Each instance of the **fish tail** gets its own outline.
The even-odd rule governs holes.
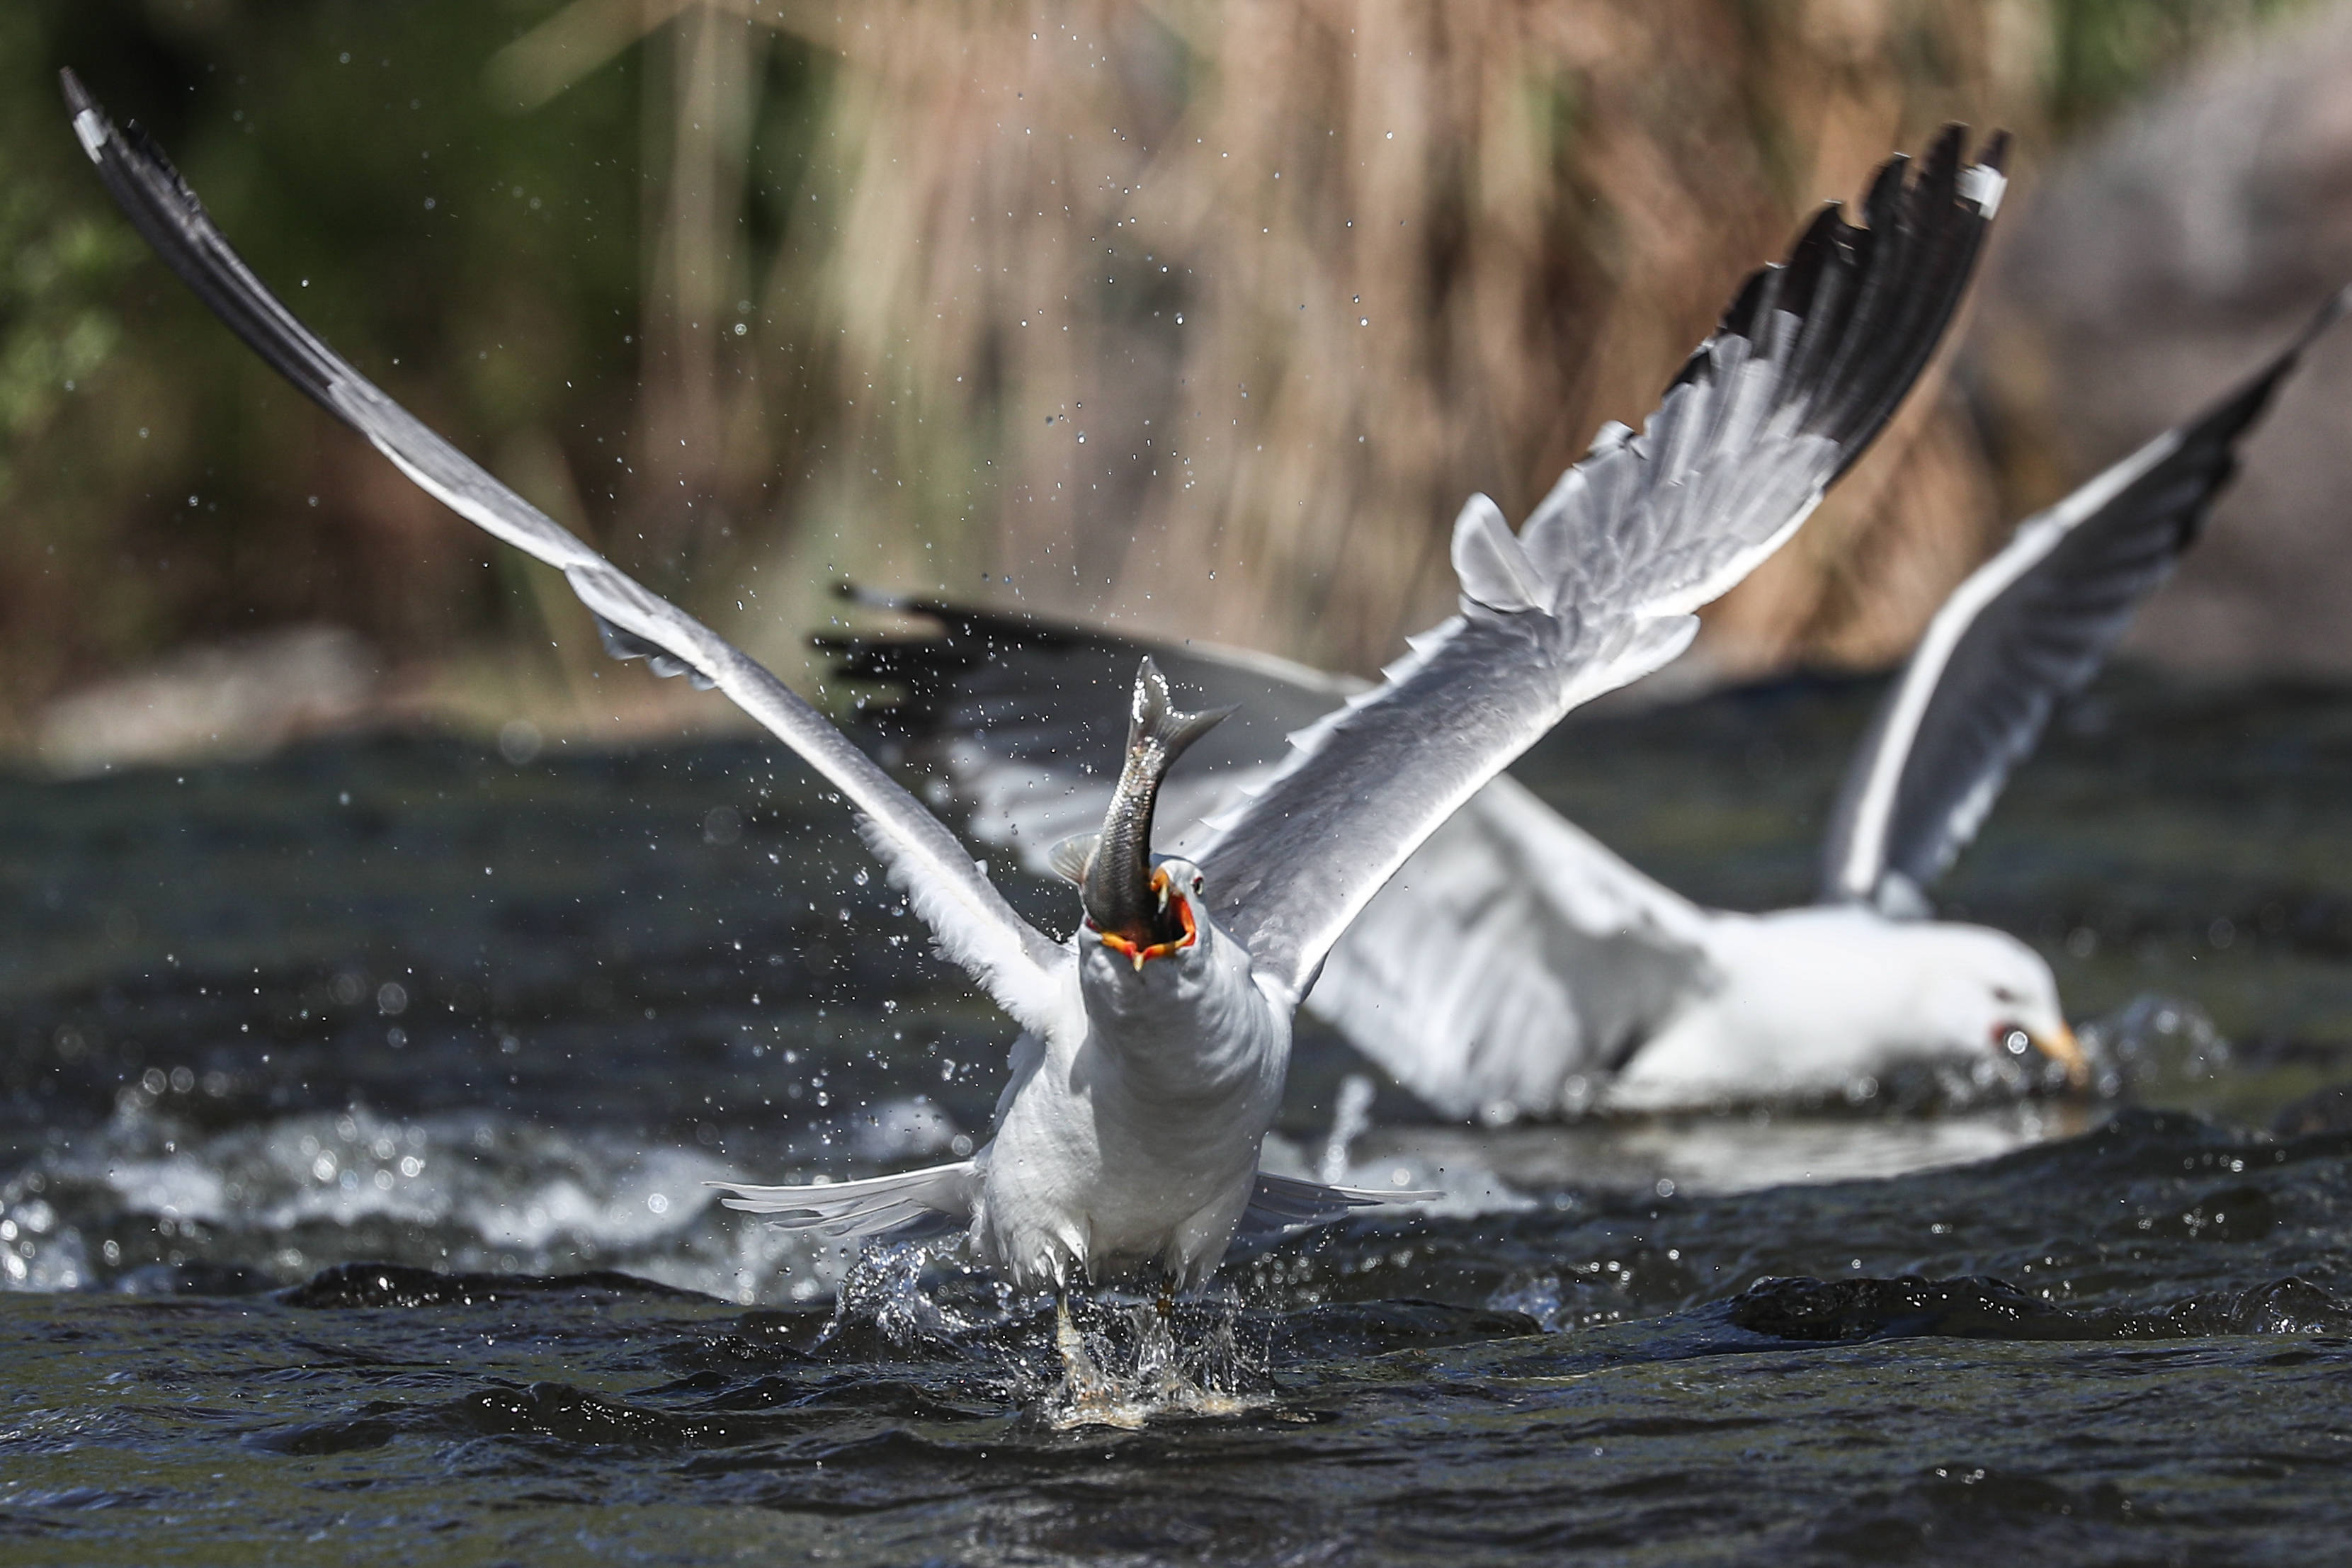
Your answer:
[[[1129,748],[1130,754],[1148,745],[1158,752],[1158,769],[1162,772],[1198,739],[1236,710],[1232,706],[1188,713],[1173,707],[1167,680],[1152,658],[1145,655],[1140,663],[1132,699]]]

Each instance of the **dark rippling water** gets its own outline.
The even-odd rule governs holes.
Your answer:
[[[983,1135],[1010,1030],[940,967],[798,769],[746,742],[529,760],[436,740],[321,745],[268,762],[76,783],[0,782],[0,1560],[31,1562],[2332,1562],[2352,1523],[2352,1114],[2328,1089],[2352,1072],[2352,697],[2326,692],[2199,693],[2122,679],[2074,711],[2016,785],[1948,891],[1952,902],[2039,942],[2105,1052],[2108,1092],[2090,1102],[1979,1099],[1937,1085],[1887,1085],[1861,1105],[1554,1129],[1432,1128],[1394,1089],[1346,1089],[1354,1064],[1329,1037],[1306,1037],[1276,1159],[1452,1192],[1431,1214],[1351,1224],[1228,1268],[1226,1296],[1185,1309],[1193,1375],[1243,1396],[1240,1415],[1158,1417],[1138,1432],[1053,1429],[1050,1317],[943,1262],[884,1256],[856,1268],[709,1205],[705,1179],[885,1169]],[[1546,745],[1529,780],[1646,868],[1706,900],[1754,908],[1804,896],[1819,815],[1872,689],[1802,684],[1729,694],[1674,712],[1591,719]],[[1093,1317],[1113,1362],[1128,1341],[1114,1300]]]

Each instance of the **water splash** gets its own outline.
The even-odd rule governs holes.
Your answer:
[[[2203,1085],[2224,1076],[2232,1065],[2234,1051],[2211,1017],[2194,1003],[2156,993],[2143,993],[2120,1007],[2084,1025],[2080,1034],[2084,1047],[2093,1065],[2096,1089],[2104,1096],[2159,1093]]]
[[[1015,1316],[1016,1301],[1010,1287],[930,1242],[866,1245],[837,1280],[835,1312],[818,1342],[830,1346],[872,1336],[900,1351],[961,1352],[976,1336],[1005,1327]]]
[[[1318,1178],[1328,1184],[1343,1183],[1349,1167],[1349,1151],[1354,1142],[1371,1127],[1371,1110],[1377,1092],[1371,1079],[1363,1073],[1348,1073],[1341,1082],[1328,1133],[1318,1164]]]
[[[0,1183],[0,1289],[253,1290],[293,1283],[341,1261],[380,1260],[445,1270],[548,1275],[610,1268],[744,1304],[821,1300],[853,1259],[819,1243],[718,1210],[706,1182],[731,1173],[735,1163],[702,1148],[646,1143],[623,1132],[564,1131],[488,1110],[402,1118],[362,1108],[302,1112],[221,1129],[141,1103],[78,1135],[58,1135]],[[938,1124],[887,1109],[864,1121],[861,1136],[892,1149],[937,1136]]]
[[[1230,1289],[1186,1303],[1181,1317],[1176,1303],[1109,1295],[1055,1303],[1054,1337],[1064,1376],[1033,1408],[1055,1431],[1097,1426],[1137,1431],[1157,1418],[1174,1416],[1206,1418],[1231,1417],[1264,1408],[1272,1403],[1265,1364],[1244,1357],[1238,1343],[1239,1300]]]

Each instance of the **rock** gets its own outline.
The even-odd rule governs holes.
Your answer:
[[[2299,1137],[2352,1131],[2352,1082],[2326,1087],[2296,1100],[2282,1109],[2273,1120],[2270,1131],[2282,1137]]]
[[[230,643],[181,650],[144,670],[81,689],[50,703],[39,720],[37,750],[53,771],[70,775],[95,773],[117,767],[213,758],[257,756],[300,736],[347,728],[366,719],[375,708],[379,681],[374,659],[358,636],[336,626],[311,626],[278,630]]]
[[[2071,1314],[2000,1280],[1984,1276],[1934,1279],[1910,1276],[1832,1279],[1792,1278],[1760,1280],[1728,1304],[1730,1322],[1749,1331],[1784,1340],[1829,1342],[1917,1336],[2007,1340],[2066,1340],[2091,1337],[2089,1331]]]
[[[2352,274],[2352,7],[2337,4],[2201,68],[2142,104],[2051,171],[2000,236],[1965,370],[2021,509],[2045,503],[2228,390]],[[2243,470],[2176,577],[2138,614],[2124,651],[2182,670],[2236,677],[2352,674],[2352,552],[2343,548],[2352,471],[2344,410],[2352,405],[2352,331],[2339,330],[2315,348],[2245,447]]]

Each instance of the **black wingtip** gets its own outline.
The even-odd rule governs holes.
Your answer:
[[[862,663],[877,657],[887,659],[891,650],[905,643],[959,645],[1007,634],[1028,636],[1035,625],[1029,616],[960,605],[933,596],[869,587],[844,579],[832,585],[833,596],[860,608],[936,624],[934,627],[909,637],[899,634],[855,631],[812,633],[807,640],[812,649],[836,659],[844,674],[863,673]]]
[[[835,584],[830,591],[835,597],[862,608],[958,624],[1029,626],[1034,619],[1024,612],[989,609],[927,595],[875,588],[845,579]]]
[[[1780,268],[1782,297],[1801,310],[1809,309],[1825,269],[1853,242],[1856,231],[1844,221],[1843,204],[1832,202],[1824,205]],[[1899,170],[1899,160],[1891,162],[1886,167]]]
[[[2305,353],[2352,309],[2352,283],[2347,283],[2330,295],[2314,312],[2304,326],[2263,369],[2250,378],[2246,391],[2265,390],[2285,377],[2296,366]]]
[[[2260,418],[2280,384],[2291,374],[2313,342],[2352,310],[2352,282],[2330,294],[2294,337],[2233,392],[2181,431],[2184,450],[2220,446],[2230,448]],[[2233,469],[2236,461],[2233,450],[2226,458]]]
[[[1903,202],[1912,159],[1900,152],[1887,158],[1877,169],[1863,205],[1865,226],[1874,231],[1886,231],[1895,221]],[[1940,142],[1930,153],[1926,172],[1918,183],[1922,187],[1937,177],[1943,165],[1948,143]]]
[[[1871,216],[1866,269],[1859,292],[1839,321],[1822,322],[1834,344],[1809,369],[1843,387],[1807,421],[1807,429],[1836,439],[1843,454],[1837,471],[1842,475],[1868,447],[1918,376],[1956,314],[1990,223],[1999,210],[2005,177],[1985,153],[1968,161],[1969,128],[1955,122],[1940,131],[1905,190]],[[2006,152],[2006,137],[1997,131],[1987,142],[1990,152]]]
[[[1959,121],[1948,121],[1940,128],[1927,154],[1929,179],[1948,172],[1955,177],[1962,165],[1969,132],[1967,124]]]
[[[1766,298],[1778,276],[1778,268],[1763,268],[1751,272],[1723,314],[1718,324],[1719,331],[1747,337],[1754,331],[1756,321],[1766,307]]]
[[[75,72],[68,68],[60,69],[59,81],[72,129],[86,155],[103,171],[105,163],[105,150],[109,142],[117,140],[115,130],[106,114]]]
[[[2293,352],[2299,353],[2352,309],[2352,282],[2347,282],[2323,302],[2294,343]]]
[[[1783,260],[1750,273],[1718,322],[1717,333],[1755,339],[1773,312],[1788,312],[1804,322],[1790,374],[1793,384],[1845,381],[1848,388],[1809,418],[1807,428],[1836,438],[1846,454],[1840,473],[1869,445],[1947,329],[1970,275],[1986,227],[1997,210],[2010,138],[2002,130],[1991,132],[1972,163],[1968,161],[1969,127],[1957,121],[1942,126],[1918,162],[1899,152],[1877,166],[1859,209],[1860,226],[1848,222],[1842,204],[1830,202],[1816,211]],[[1710,342],[1687,358],[1667,390],[1709,374],[1713,348]]]

